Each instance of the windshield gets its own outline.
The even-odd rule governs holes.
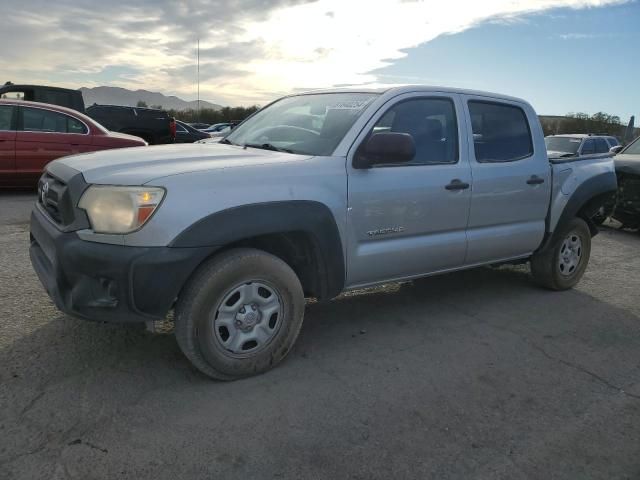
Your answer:
[[[569,137],[546,137],[545,142],[547,151],[565,152],[573,154],[577,153],[577,152],[582,140],[581,138]]]
[[[640,155],[640,138],[639,136],[636,140],[624,149],[622,153],[629,154],[633,154]]]
[[[227,143],[274,149],[279,149],[293,153],[323,156],[331,155],[337,146],[364,110],[378,95],[373,93],[328,93],[326,94],[312,94],[288,97],[279,100],[262,110],[232,131],[226,138]]]

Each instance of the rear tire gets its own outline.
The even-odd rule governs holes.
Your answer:
[[[180,348],[195,367],[206,375],[217,380],[232,380],[265,372],[283,360],[295,342],[303,322],[305,303],[302,286],[294,271],[281,259],[263,251],[243,248],[231,250],[221,254],[204,263],[191,278],[178,299],[175,317],[175,335]]]
[[[536,282],[546,288],[554,290],[565,290],[571,288],[578,283],[587,267],[590,256],[591,246],[591,232],[586,222],[580,218],[574,218],[562,231],[555,242],[544,250],[533,255],[531,262],[531,272]]]

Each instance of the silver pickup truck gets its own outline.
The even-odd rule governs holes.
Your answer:
[[[330,299],[347,290],[491,264],[530,262],[534,280],[548,288],[561,291],[577,284],[588,264],[592,236],[598,233],[590,218],[617,189],[613,161],[608,155],[580,160],[547,158],[543,133],[534,109],[523,100],[489,93],[445,88],[404,87],[381,90],[322,91],[289,96],[271,103],[238,126],[220,144],[178,145],[108,151],[69,157],[50,163],[39,183],[38,200],[31,217],[31,259],[38,276],[58,308],[73,316],[99,321],[146,322],[163,319],[173,308],[176,338],[183,352],[197,368],[213,378],[227,380],[264,372],[282,360],[294,344],[302,324],[306,297]]]

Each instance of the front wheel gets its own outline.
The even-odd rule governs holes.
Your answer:
[[[591,233],[586,222],[580,218],[574,218],[556,239],[554,243],[543,251],[534,254],[531,260],[531,269],[533,277],[540,285],[553,290],[565,290],[571,288],[578,283],[587,267],[590,256],[591,246]]]
[[[297,275],[284,261],[263,251],[252,249],[235,249],[216,256],[201,266],[188,283],[177,302],[175,320],[175,333],[180,348],[193,365],[205,374],[217,380],[231,380],[265,372],[281,361],[293,346],[302,325],[305,304],[303,290]]]

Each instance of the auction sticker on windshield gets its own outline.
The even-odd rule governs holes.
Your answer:
[[[376,98],[376,96],[372,96],[364,99],[354,100],[342,101],[332,105],[328,105],[328,110],[361,110],[364,108]]]

